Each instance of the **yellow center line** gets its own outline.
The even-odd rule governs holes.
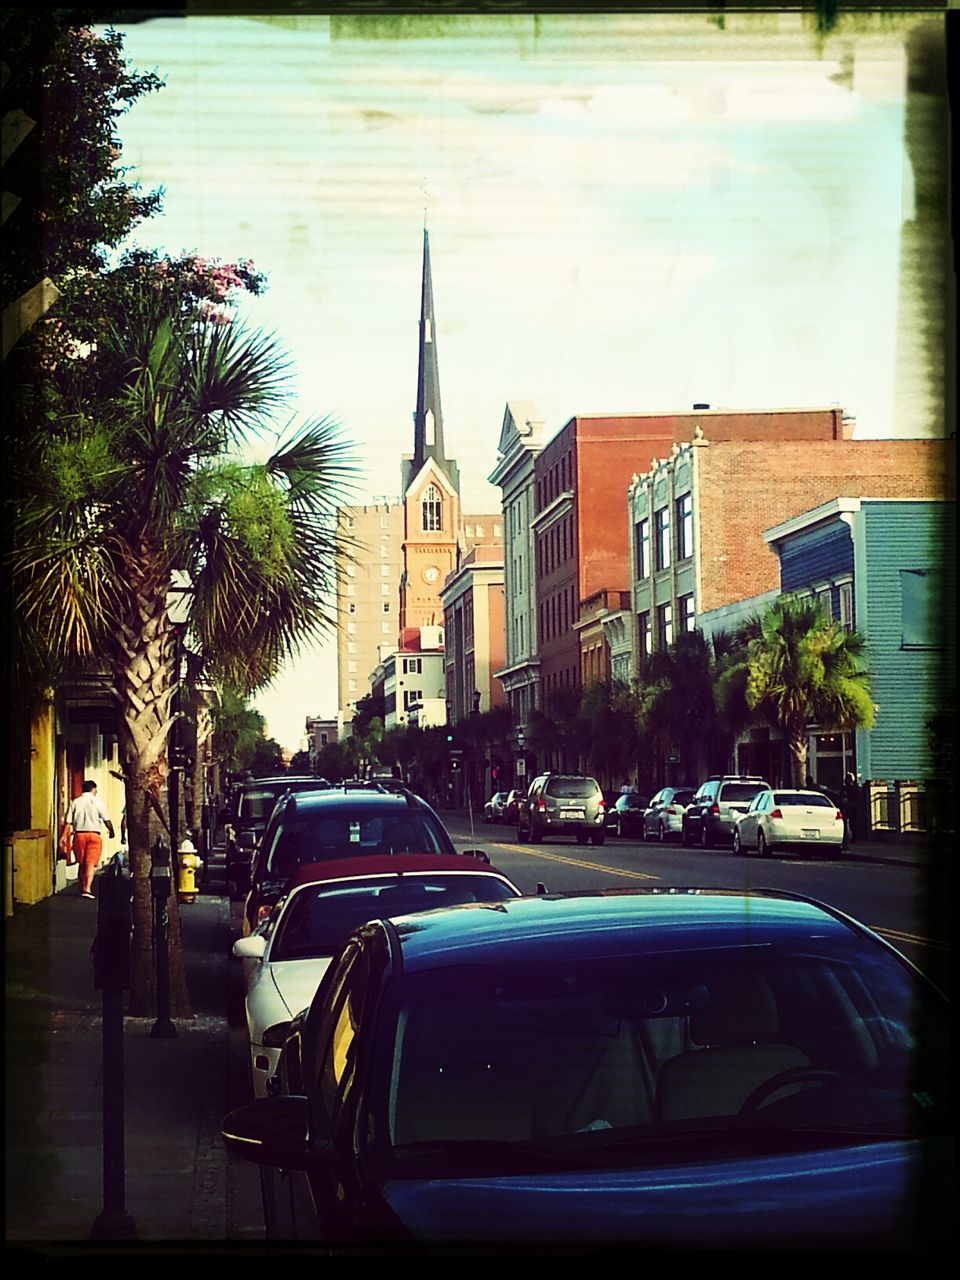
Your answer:
[[[882,936],[896,940],[926,946],[946,951],[950,949],[948,943],[896,930],[883,928],[876,926],[870,926],[874,931]]]
[[[542,851],[535,851],[524,847],[496,842],[492,842],[494,846],[506,850],[582,868],[601,872],[612,875],[643,880],[660,880],[659,876],[614,868]]]

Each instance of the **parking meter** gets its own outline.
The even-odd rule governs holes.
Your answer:
[[[153,846],[150,876],[151,890],[154,900],[166,900],[170,898],[172,878],[170,851],[159,836]]]
[[[131,907],[131,880],[124,872],[121,854],[117,854],[99,882],[97,931],[91,950],[94,968],[95,990],[122,990],[130,987],[132,914]]]

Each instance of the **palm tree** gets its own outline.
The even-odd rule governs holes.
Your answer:
[[[581,713],[586,726],[586,755],[590,768],[597,774],[601,784],[609,789],[619,786],[634,770],[639,744],[638,721],[638,700],[627,684],[620,681],[604,682],[596,681],[584,691],[581,702]]]
[[[174,633],[166,608],[172,570],[188,570],[193,584],[187,630],[213,681],[248,693],[270,681],[286,657],[334,625],[328,603],[335,576],[335,509],[348,498],[355,464],[337,425],[323,418],[286,431],[264,462],[243,462],[238,447],[263,432],[285,396],[287,363],[270,338],[241,329],[157,280],[126,296],[126,305],[104,322],[92,351],[51,371],[49,425],[20,446],[23,465],[14,487],[14,532],[11,576],[16,610],[37,654],[62,662],[99,660],[113,678],[134,885],[134,945],[130,1012],[147,1015],[154,1007],[149,868],[152,843],[165,827],[166,752],[176,682]],[[174,1014],[188,1011],[174,898],[171,904],[171,991]]]
[[[808,725],[816,722],[840,730],[873,727],[874,709],[870,693],[870,678],[864,664],[866,642],[861,634],[847,630],[826,616],[817,602],[786,595],[772,603],[760,621],[760,633],[748,643],[746,662],[746,702],[782,731],[790,752],[794,787],[803,787],[806,774]]]

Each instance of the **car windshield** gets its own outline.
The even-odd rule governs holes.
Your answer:
[[[679,790],[674,792],[672,798],[668,799],[670,804],[689,806],[693,799],[694,792],[691,790]]]
[[[386,876],[329,886],[321,885],[304,887],[292,896],[282,914],[270,952],[270,962],[334,954],[351,931],[370,920],[477,902],[498,902],[515,895],[507,883],[493,875],[449,873],[432,877]]]
[[[546,788],[546,793],[552,797],[584,799],[592,797],[599,794],[599,787],[593,779],[559,778],[550,780]]]
[[[619,808],[625,808],[642,809],[647,807],[646,801],[638,795],[624,795],[618,802]]]
[[[889,952],[867,939],[811,938],[800,944],[694,950],[576,963],[465,967],[406,974],[392,984],[381,1020],[379,1081],[374,1090],[375,1130],[387,1136],[378,1153],[392,1177],[441,1176],[474,1168],[501,1172],[523,1170],[523,1159],[548,1157],[573,1166],[700,1159],[736,1134],[745,1151],[795,1150],[947,1131],[950,1091],[946,1002]]]
[[[758,791],[767,789],[758,783],[726,783],[721,789],[719,798],[726,802],[739,802],[752,800]]]
[[[835,805],[829,798],[820,794],[805,792],[778,792],[774,794],[773,801],[775,805],[789,806],[820,807],[834,809]]]
[[[299,866],[308,863],[367,855],[405,853],[454,853],[453,846],[426,812],[396,807],[385,812],[359,807],[338,807],[286,817],[278,825],[267,857],[266,870],[268,875],[287,877],[293,875]]]
[[[241,820],[265,820],[269,817],[277,800],[285,791],[287,787],[279,787],[273,789],[265,788],[243,792],[240,800],[238,816]]]

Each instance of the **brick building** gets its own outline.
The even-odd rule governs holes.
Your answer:
[[[502,548],[490,546],[478,546],[470,551],[457,571],[447,579],[442,595],[445,612],[444,636],[445,644],[446,697],[449,723],[456,724],[475,710],[486,711],[505,703],[505,693],[501,683],[493,674],[503,666],[505,649],[504,608],[504,570]]]

